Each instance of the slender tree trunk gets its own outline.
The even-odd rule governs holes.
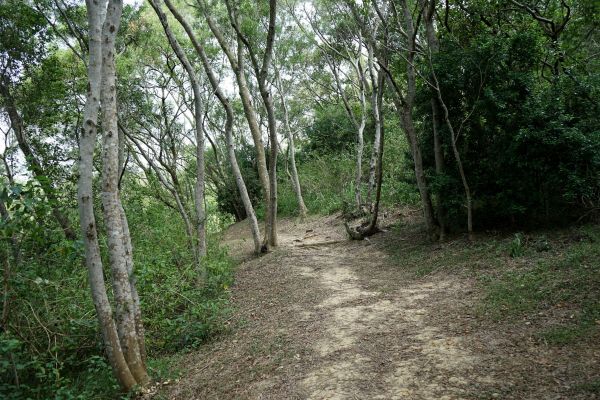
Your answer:
[[[116,328],[106,290],[95,221],[92,186],[93,176],[93,159],[100,103],[100,92],[102,61],[102,21],[107,0],[86,0],[89,32],[88,90],[84,112],[84,123],[80,139],[80,152],[78,194],[80,221],[85,251],[86,263],[92,296],[103,336],[106,352],[113,371],[119,383],[124,390],[128,391],[136,385],[136,381],[125,359]]]
[[[283,89],[279,75],[277,78],[277,82],[281,96],[281,100],[286,134],[288,140],[289,162],[291,169],[290,178],[298,205],[299,214],[302,220],[306,217],[307,209],[303,199],[301,187],[295,159],[295,149],[293,133],[291,129],[289,118],[289,113],[285,99],[285,95],[282,91]]]
[[[434,153],[436,174],[440,176],[444,174],[444,160],[443,151],[439,134],[439,106],[436,98],[432,98],[431,100],[433,133]],[[440,233],[439,240],[444,242],[446,233],[446,217],[444,204],[445,200],[441,192],[439,192],[437,200],[437,217],[440,227]]]
[[[407,63],[407,84],[406,95],[402,103],[401,112],[401,119],[405,132],[408,137],[412,150],[413,159],[415,167],[415,174],[418,188],[420,193],[427,230],[432,239],[435,235],[436,223],[429,191],[424,172],[421,149],[415,130],[413,117],[414,101],[416,93],[416,74],[414,62],[416,52],[415,37],[415,31],[411,11],[406,0],[401,1],[406,33],[408,38]]]
[[[271,64],[276,24],[277,0],[269,0],[269,22],[265,48],[261,64],[259,65],[256,50],[242,33],[240,25],[240,18],[237,8],[226,1],[231,24],[236,29],[238,48],[238,66],[243,73],[243,46],[247,49],[256,77],[260,94],[266,111],[270,145],[268,180],[269,185],[265,234],[264,250],[267,251],[278,244],[277,231],[277,161],[278,153],[277,126],[272,95],[267,83],[267,76]]]
[[[377,224],[381,197],[381,191],[383,179],[383,162],[384,140],[384,124],[383,103],[383,80],[379,89],[381,96],[377,96],[376,105],[377,113],[381,126],[381,139],[378,144],[378,156],[376,164],[376,175],[375,198],[373,209],[369,223],[365,226],[360,226],[355,229],[351,229],[347,223],[344,224],[351,239],[357,240],[361,240],[380,231]]]
[[[470,189],[467,178],[465,173],[457,143],[458,138],[451,121],[449,117],[449,112],[442,95],[440,87],[431,58],[431,53],[429,59],[432,72],[432,76],[434,81],[434,89],[437,95],[437,99],[442,108],[446,124],[450,132],[452,148],[459,172],[465,193],[467,213],[467,225],[469,240],[474,240],[473,227],[473,221],[472,198]],[[434,0],[430,0],[428,12],[425,16],[425,21],[429,46],[432,51],[437,51],[438,47],[437,40],[435,34],[432,20],[435,8],[435,4]],[[437,167],[437,158],[436,160],[436,169]]]
[[[227,151],[232,170],[247,216],[254,243],[254,252],[258,255],[261,251],[261,245],[260,234],[257,217],[254,210],[244,181],[237,160],[235,153],[235,148],[233,138],[233,113],[229,105],[226,110],[227,116],[225,131]]]
[[[440,120],[439,105],[435,89],[431,99],[432,118],[434,153],[436,175],[441,176],[444,172],[444,157],[439,134]],[[437,53],[439,50],[439,43],[435,31],[433,20],[435,12],[435,0],[425,0],[422,4],[424,12],[424,17],[427,41],[430,53]],[[439,240],[444,242],[446,231],[446,219],[443,193],[439,192],[437,200],[437,217],[440,227],[440,233]]]
[[[467,224],[468,236],[470,241],[474,241],[473,222],[472,197],[468,182],[461,159],[460,152],[457,146],[457,141],[458,139],[449,116],[448,110],[443,100],[440,88],[436,77],[435,79],[438,97],[444,113],[445,120],[451,135],[451,142],[453,151],[465,193],[467,214]]]
[[[124,245],[126,254],[127,269],[131,290],[134,309],[133,311],[135,328],[136,332],[138,345],[142,362],[145,366],[147,356],[145,342],[145,330],[143,324],[141,310],[141,304],[136,285],[137,281],[133,268],[133,249],[128,222],[125,212],[121,203],[120,206],[120,215],[123,228]]]
[[[372,91],[371,96],[371,103],[374,120],[374,138],[373,147],[369,169],[369,175],[367,197],[367,202],[369,205],[370,211],[373,211],[372,202],[372,194],[375,189],[376,179],[376,168],[379,156],[379,149],[380,147],[382,123],[380,118],[379,101],[380,98],[383,94],[382,90],[384,78],[383,74],[381,71],[375,76],[372,45],[368,45],[368,51],[369,55],[368,62],[369,73],[371,80]]]
[[[383,179],[383,162],[384,140],[384,128],[383,97],[384,85],[383,76],[380,72],[378,89],[373,104],[375,106],[374,113],[376,121],[376,125],[379,125],[380,139],[377,144],[378,150],[377,150],[376,173],[375,200],[372,212],[371,221],[367,229],[368,232],[374,232],[378,231],[377,225],[378,217],[381,195],[381,191]]]
[[[142,361],[145,365],[146,359],[145,332],[141,315],[141,306],[138,292],[136,286],[137,281],[133,269],[133,247],[127,217],[121,201],[119,207],[121,221],[123,228],[123,233],[124,245],[126,256],[127,268],[131,289],[134,308],[134,319],[138,344]],[[119,127],[118,131],[119,151],[118,156],[119,174],[118,189],[121,190],[121,180],[124,175],[126,166],[125,155],[125,135],[123,130]]]
[[[234,116],[233,109],[228,100],[223,93],[219,85],[219,81],[213,72],[212,67],[203,46],[198,40],[189,24],[173,5],[170,0],[165,0],[166,5],[177,20],[181,24],[192,43],[196,51],[199,56],[212,88],[219,101],[225,110],[227,118],[225,128],[225,133],[227,144],[227,152],[238,190],[244,206],[249,224],[254,243],[254,249],[256,254],[260,253],[261,247],[260,232],[255,212],[252,204],[236,158],[233,137],[233,126]]]
[[[206,231],[205,224],[206,218],[204,189],[205,185],[204,136],[202,124],[202,106],[200,84],[197,76],[182,47],[168,25],[168,21],[159,0],[149,0],[159,18],[169,42],[177,57],[189,76],[194,95],[194,111],[195,133],[196,140],[197,176],[194,193],[196,214],[197,221],[196,226],[197,245],[196,246],[198,264],[197,266],[202,278],[206,279],[206,269],[201,266],[201,260],[206,254]]]
[[[120,168],[119,163],[118,119],[117,114],[116,81],[115,50],[115,38],[119,28],[122,9],[122,0],[110,0],[108,6],[102,32],[102,80],[101,89],[103,140],[102,203],[107,232],[108,251],[112,275],[113,290],[115,298],[117,330],[125,358],[131,372],[137,383],[145,385],[149,380],[140,352],[135,321],[135,309],[128,267],[130,260],[127,255],[126,243],[131,239],[125,237],[126,234],[121,216],[122,207],[120,201],[118,186]]]
[[[268,210],[268,201],[270,201],[270,192],[269,175],[266,161],[265,148],[255,109],[252,100],[252,96],[247,85],[245,73],[242,66],[234,69],[239,92],[241,98],[245,116],[248,123],[255,147],[257,156],[257,163],[259,178],[266,200],[265,204]],[[243,56],[241,56],[238,64],[243,65]],[[243,51],[240,47],[239,51],[243,54]]]
[[[271,94],[265,91],[261,91],[265,105],[267,109],[269,132],[271,144],[270,147],[269,170],[270,194],[270,198],[268,211],[269,215],[268,219],[270,224],[269,245],[271,247],[275,247],[278,245],[277,224],[278,195],[277,184],[277,160],[279,151],[278,146],[276,122],[273,101]]]
[[[355,203],[360,210],[362,206],[362,195],[361,191],[362,183],[362,167],[364,148],[364,130],[366,123],[365,119],[363,118],[357,131],[356,142],[356,151],[355,184]]]
[[[412,106],[399,104],[396,101],[396,107],[400,107],[399,111],[402,125],[410,145],[413,158],[415,175],[416,181],[420,196],[427,230],[429,234],[432,238],[435,234],[435,221],[432,204],[424,172],[421,150],[416,136],[412,114]]]

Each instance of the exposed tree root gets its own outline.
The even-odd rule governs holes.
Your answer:
[[[349,226],[348,222],[344,222],[345,229],[349,236],[351,240],[363,240],[367,237],[371,236],[377,233],[381,232],[381,230],[376,224],[372,224],[370,220],[354,228]]]

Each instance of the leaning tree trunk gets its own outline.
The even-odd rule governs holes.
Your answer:
[[[439,100],[443,110],[446,123],[450,132],[452,148],[459,171],[465,195],[467,214],[467,224],[468,236],[470,241],[474,241],[473,222],[473,218],[472,197],[471,192],[461,158],[457,143],[458,138],[449,117],[449,112],[442,96],[438,81],[434,72],[434,77]]]
[[[219,81],[212,69],[210,62],[202,45],[198,40],[189,24],[172,4],[170,0],[165,0],[165,3],[177,21],[181,24],[200,58],[205,71],[215,94],[225,110],[227,117],[225,127],[226,142],[228,155],[238,190],[246,212],[250,227],[254,243],[254,247],[255,253],[259,254],[261,247],[260,232],[255,212],[252,204],[236,158],[233,137],[233,125],[234,117],[233,108],[219,86]]]
[[[303,200],[302,191],[295,159],[295,147],[293,133],[290,124],[289,117],[289,113],[280,77],[277,75],[277,83],[281,98],[285,130],[288,141],[289,158],[291,169],[290,178],[298,205],[299,214],[302,220],[306,217],[307,212],[307,208]]]
[[[197,169],[197,176],[194,190],[195,194],[195,200],[196,216],[197,220],[196,229],[197,240],[196,253],[197,266],[202,278],[206,279],[206,269],[201,266],[201,260],[206,254],[206,233],[205,224],[206,218],[204,188],[205,173],[204,148],[204,134],[202,124],[202,107],[200,83],[194,69],[191,64],[184,51],[168,24],[167,18],[163,10],[159,0],[149,0],[159,19],[171,46],[190,79],[194,95],[194,114],[196,145]]]
[[[239,36],[237,42],[237,55],[233,53],[225,37],[210,14],[208,6],[204,0],[200,0],[205,18],[210,29],[230,63],[235,76],[239,94],[241,99],[245,117],[247,121],[253,140],[257,157],[257,166],[259,177],[263,191],[266,210],[270,209],[270,185],[263,140],[262,135],[252,100],[252,96],[249,90],[244,69],[245,61],[243,51],[244,46]],[[265,217],[265,227],[263,247],[268,248],[271,229],[270,214],[268,211]]]
[[[275,36],[277,4],[277,0],[269,0],[269,21],[265,49],[260,66],[255,49],[241,31],[240,17],[237,8],[228,1],[225,2],[228,8],[230,21],[236,32],[237,36],[238,52],[237,50],[238,60],[237,65],[239,70],[236,74],[243,78],[243,46],[247,49],[253,70],[256,76],[258,87],[267,115],[267,122],[270,144],[268,178],[269,190],[264,193],[269,197],[267,204],[267,214],[265,220],[265,240],[263,244],[263,251],[268,251],[272,247],[276,247],[278,243],[277,234],[277,164],[278,152],[277,125],[273,100],[270,89],[267,84],[267,76],[271,63]],[[245,113],[251,126],[256,120],[255,112]],[[249,121],[254,118],[254,122]]]

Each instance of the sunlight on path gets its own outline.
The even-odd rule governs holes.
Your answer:
[[[316,312],[325,312],[325,335],[313,343],[314,350],[319,356],[319,361],[302,381],[311,399],[341,399],[364,398],[391,399],[455,399],[460,397],[468,383],[464,376],[477,365],[477,358],[464,349],[460,337],[448,336],[438,329],[428,325],[425,318],[435,305],[427,301],[433,292],[452,289],[450,282],[414,283],[402,290],[402,296],[392,299],[384,298],[380,293],[366,289],[352,269],[362,261],[344,249],[322,246],[318,257],[307,252],[306,258],[311,260],[303,266],[296,266],[302,275],[317,279],[330,295],[314,307]],[[384,354],[370,354],[362,349],[367,336],[382,339]],[[381,357],[387,358],[392,364],[386,368],[379,367]]]

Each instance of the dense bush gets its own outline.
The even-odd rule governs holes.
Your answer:
[[[218,206],[218,211],[223,214],[229,214],[234,216],[237,222],[246,218],[246,212],[243,204],[229,163],[225,162],[225,181],[220,185],[216,186],[216,199]],[[236,152],[238,164],[244,180],[251,201],[255,206],[259,204],[262,198],[262,190],[257,170],[255,150],[252,146],[247,145],[240,146]]]
[[[590,100],[594,93],[594,85],[582,86],[565,74],[554,77],[548,82],[539,80],[539,61],[543,39],[530,32],[515,32],[510,35],[493,37],[483,36],[472,38],[468,47],[460,46],[450,39],[443,41],[442,49],[435,59],[436,70],[455,130],[460,130],[458,146],[474,199],[475,222],[481,227],[508,224],[545,223],[567,221],[598,205],[600,200],[600,124],[597,119],[598,105]],[[424,86],[421,92],[421,111],[424,116],[424,153],[428,164],[434,193],[444,200],[451,220],[458,224],[465,220],[464,194],[451,148],[449,133],[444,123],[441,128],[446,164],[445,175],[436,177],[433,169],[432,136],[429,101],[431,90]]]

